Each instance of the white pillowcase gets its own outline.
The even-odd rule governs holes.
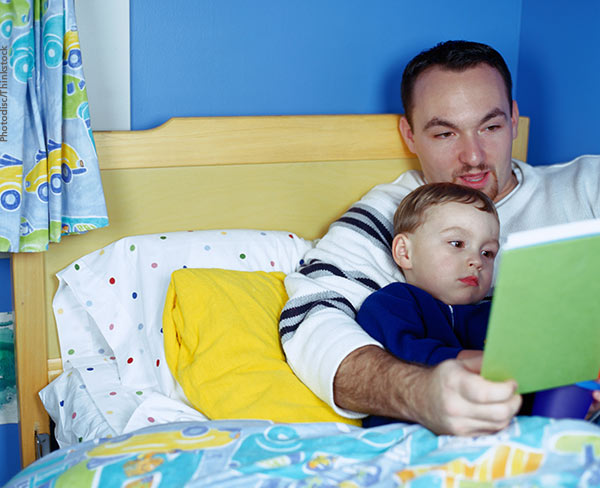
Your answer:
[[[65,372],[39,395],[58,427],[77,433],[60,435],[65,442],[82,437],[86,440],[99,433],[103,435],[122,432],[137,407],[143,403],[145,413],[150,409],[148,399],[162,396],[186,402],[165,361],[162,330],[162,314],[166,292],[173,271],[183,268],[219,268],[246,271],[281,271],[287,274],[295,270],[314,243],[289,232],[231,229],[225,230],[195,231],[145,235],[124,238],[77,260],[57,274],[59,285],[53,304]],[[67,403],[76,396],[80,402],[89,400],[88,410],[95,410],[103,417],[108,427],[101,429],[78,429],[73,425],[78,416],[72,418],[75,406]],[[73,379],[72,369],[77,369],[81,383],[74,386],[87,395],[66,394],[66,375]],[[167,421],[170,416],[157,413],[147,419]]]

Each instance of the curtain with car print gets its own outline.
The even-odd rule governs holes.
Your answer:
[[[108,225],[108,221],[91,124],[73,0],[0,0],[0,251],[17,252],[46,251],[49,242],[59,242],[62,235],[82,233]]]

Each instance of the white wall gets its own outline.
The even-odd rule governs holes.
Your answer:
[[[90,110],[90,116],[93,130],[130,130],[130,36],[129,25],[130,11],[129,0],[75,0],[75,6]]]

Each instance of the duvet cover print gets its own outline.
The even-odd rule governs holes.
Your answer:
[[[536,417],[519,417],[505,430],[495,435],[475,437],[436,436],[423,427],[400,423],[365,429],[335,423],[275,424],[264,421],[213,421],[152,426],[130,434],[87,442],[51,453],[28,467],[9,482],[7,487],[73,487],[170,487],[193,486],[256,487],[395,487],[502,487],[567,486],[600,487],[600,427],[583,421],[557,421]]]

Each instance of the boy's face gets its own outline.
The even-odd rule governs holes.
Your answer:
[[[444,303],[454,305],[476,303],[485,297],[491,286],[494,267],[494,260],[499,248],[499,223],[493,215],[479,210],[474,205],[451,202],[431,207],[425,211],[424,223],[412,233],[400,234],[393,240],[393,258],[402,269],[408,283],[423,289]]]

